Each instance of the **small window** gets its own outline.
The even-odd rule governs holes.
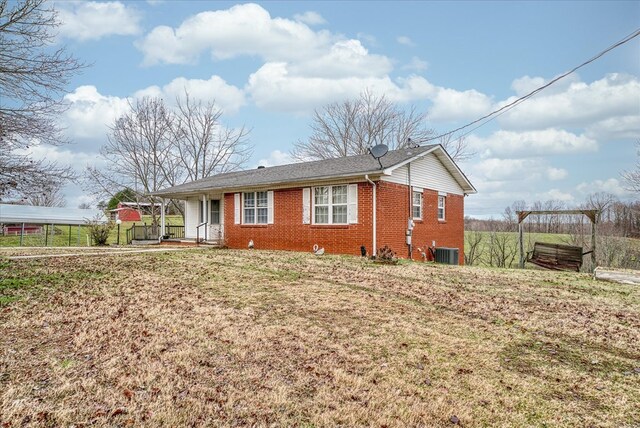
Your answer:
[[[324,186],[314,188],[314,223],[319,224],[348,224],[348,185],[340,186]]]
[[[422,192],[418,191],[414,191],[413,194],[413,218],[416,219],[422,219],[422,203],[423,197]]]
[[[444,196],[438,196],[438,220],[445,220],[445,211],[446,197]]]

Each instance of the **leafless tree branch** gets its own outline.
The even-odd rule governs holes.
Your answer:
[[[433,136],[434,131],[426,126],[426,117],[414,107],[404,111],[384,96],[378,96],[367,90],[360,94],[358,98],[330,104],[315,110],[310,127],[312,135],[305,141],[301,140],[295,143],[291,154],[295,159],[302,160],[324,159],[368,153],[370,147],[384,143],[392,149],[397,149],[423,143]]]
[[[46,6],[44,0],[30,0],[16,1],[0,0],[0,199],[22,195],[27,191],[38,193],[49,180],[56,182],[73,177],[70,170],[53,163],[32,160],[28,152],[30,147],[40,144],[58,145],[65,142],[57,118],[66,108],[63,98],[69,79],[85,66],[68,53],[64,47],[50,50],[55,41],[55,30],[60,24],[54,9]]]

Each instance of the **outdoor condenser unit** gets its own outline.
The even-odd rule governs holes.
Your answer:
[[[454,265],[458,265],[459,255],[459,248],[453,248],[437,247],[435,251],[435,262],[440,263]]]

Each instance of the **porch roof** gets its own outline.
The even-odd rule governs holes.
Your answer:
[[[152,193],[157,196],[179,198],[211,190],[224,191],[232,191],[245,188],[317,181],[368,175],[377,176],[390,173],[389,171],[414,159],[435,150],[444,153],[444,163],[447,168],[457,180],[462,180],[461,186],[469,193],[475,193],[475,189],[451,159],[441,145],[437,144],[390,151],[380,159],[382,166],[369,154],[298,163],[219,174]]]

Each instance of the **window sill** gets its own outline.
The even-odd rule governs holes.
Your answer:
[[[442,224],[446,224],[447,222],[446,220],[442,220],[438,219],[438,223]]]
[[[332,229],[330,228],[337,229],[348,229],[350,225],[351,224],[312,224],[310,225],[312,229]]]
[[[242,228],[266,228],[270,225],[266,224],[240,224],[239,226]]]
[[[423,223],[423,219],[421,218],[413,218],[412,221],[416,223]]]

